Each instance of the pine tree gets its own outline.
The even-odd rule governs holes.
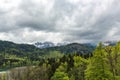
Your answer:
[[[57,69],[54,74],[51,78],[51,80],[69,80],[69,78],[66,72],[67,70],[67,63],[65,62],[66,63],[62,63]]]
[[[113,70],[113,74],[115,78],[113,79],[116,80],[120,80],[120,43],[119,41],[116,45],[116,47],[115,45],[112,49],[112,58]]]
[[[79,56],[74,56],[74,66],[71,70],[70,72],[69,70],[69,77],[74,79],[71,80],[85,80],[85,71],[87,64],[87,59],[85,59]],[[72,73],[72,74],[71,75],[71,73]]]
[[[110,72],[108,64],[106,62],[107,60],[105,56],[105,52],[103,48],[102,47],[102,43],[99,43],[98,47],[96,49],[93,54],[93,57],[89,59],[89,63],[86,70],[85,74],[86,76],[85,75],[86,79],[87,80],[113,80],[113,77],[111,72]]]

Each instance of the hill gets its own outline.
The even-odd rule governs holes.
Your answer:
[[[66,45],[53,47],[45,48],[41,49],[36,47],[36,46],[28,44],[18,44],[13,42],[7,41],[0,41],[0,71],[4,69],[7,69],[12,67],[16,67],[30,65],[38,65],[45,62],[46,60],[51,58],[53,59],[57,59],[62,57],[66,54],[76,54],[81,55],[86,57],[86,55],[91,54],[95,47],[91,45],[81,44],[77,43],[73,43]]]
[[[77,53],[82,54],[91,53],[94,49],[95,47],[91,45],[81,44],[77,43],[73,43],[66,45],[60,46],[52,47],[41,49],[38,48],[33,45],[27,44],[18,44],[8,41],[0,41],[0,54],[3,54],[16,55],[21,57],[26,56],[33,56],[31,57],[35,56],[47,54],[53,51],[58,51],[65,54]]]
[[[69,54],[75,53],[82,54],[87,54],[92,52],[95,48],[94,46],[90,45],[82,44],[76,43],[72,43],[67,45],[61,46],[52,47],[43,49],[42,50],[48,51],[52,51],[56,50],[62,52],[60,53]]]

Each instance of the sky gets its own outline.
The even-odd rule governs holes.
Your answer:
[[[57,43],[58,42],[75,42],[84,43],[95,42],[113,40],[120,40],[120,0],[0,0],[0,40],[5,40],[12,41],[18,43],[29,43],[40,42],[49,41]]]

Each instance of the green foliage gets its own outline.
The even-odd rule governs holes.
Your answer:
[[[100,42],[99,46],[98,46],[93,54],[94,54],[92,58],[90,58],[89,63],[86,70],[86,80],[113,80],[113,77],[111,72],[110,72],[108,64],[107,65],[106,60],[105,53],[102,47],[102,45]]]
[[[74,66],[68,73],[71,80],[85,80],[85,72],[84,72],[86,69],[87,63],[88,65],[88,60],[83,58],[79,56],[74,56]],[[71,75],[71,73],[72,73],[72,74]]]
[[[67,63],[62,63],[56,70],[56,71],[51,79],[52,80],[69,80],[69,78],[66,72],[67,68]]]
[[[7,53],[8,54],[12,55],[10,54],[15,55],[16,55],[20,57],[26,56],[32,59],[35,59],[42,55],[45,55],[55,51],[59,51],[61,53],[68,54],[73,53],[77,53],[81,54],[86,53],[91,53],[94,49],[94,47],[93,46],[89,46],[82,44],[74,43],[64,46],[60,46],[48,48],[42,49],[37,48],[33,45],[25,44],[16,44],[12,42],[6,41],[0,41],[0,48],[1,46],[0,50],[0,54],[4,55],[4,57]]]
[[[41,56],[41,58],[47,59],[50,58],[59,58],[63,57],[64,54],[59,52],[60,51],[53,51],[49,53]]]
[[[16,44],[12,42],[6,41],[0,41],[0,70],[3,69],[7,69],[16,67],[32,65],[36,65],[43,64],[46,59],[51,59],[51,58],[55,59],[63,57],[65,54],[69,54],[78,53],[79,55],[82,54],[87,53],[85,54],[91,53],[94,49],[94,47],[81,44],[79,44],[75,43],[64,46],[60,46],[48,48],[42,49],[37,48],[33,45],[25,44]],[[73,61],[71,57],[69,57],[71,61],[70,62],[68,58],[67,61],[67,62],[69,66],[67,70],[70,70],[71,67],[73,67]]]
[[[59,72],[55,72],[54,76],[50,79],[52,80],[69,80],[69,79],[66,73],[64,72],[62,72],[58,71]]]
[[[0,49],[0,68],[6,70],[4,69],[9,69],[9,76],[5,76],[7,75],[5,74],[1,76],[0,74],[0,80],[5,80],[6,78],[12,80],[120,80],[120,42],[116,43],[118,44],[114,46],[102,46],[101,42],[99,45],[98,45],[93,53],[86,54],[89,48],[80,44],[75,44],[77,43],[71,44],[66,46],[49,48],[43,49],[39,49],[34,47],[30,45],[22,44],[16,44],[9,42],[3,42],[3,44],[0,44],[0,46],[3,46]],[[6,44],[8,45],[9,43],[9,46],[6,46]],[[71,54],[66,54],[68,53],[73,53]]]

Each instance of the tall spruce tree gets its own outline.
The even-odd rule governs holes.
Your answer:
[[[98,47],[96,49],[93,54],[93,57],[89,59],[89,63],[85,72],[85,76],[86,80],[113,80],[113,77],[111,72],[110,72],[108,64],[107,63],[106,64],[107,60],[105,56],[106,55],[104,49],[102,47],[102,43],[99,43]]]
[[[69,80],[68,74],[66,73],[67,69],[67,63],[65,62],[66,63],[62,63],[57,69],[54,74],[51,78],[50,80]]]
[[[111,53],[112,57],[112,63],[110,63],[114,65],[110,66],[113,70],[113,72],[112,72],[114,76],[114,80],[120,80],[120,43],[119,41],[116,45],[116,47],[115,45],[112,49],[112,55]]]

